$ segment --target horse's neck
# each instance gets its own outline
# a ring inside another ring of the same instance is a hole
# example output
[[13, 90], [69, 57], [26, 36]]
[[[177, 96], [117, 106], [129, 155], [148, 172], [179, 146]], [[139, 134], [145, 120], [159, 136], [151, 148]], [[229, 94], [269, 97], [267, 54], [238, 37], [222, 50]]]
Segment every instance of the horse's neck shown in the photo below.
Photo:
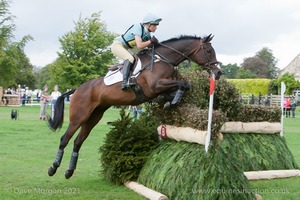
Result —
[[[163, 56], [167, 58], [172, 62], [177, 64], [177, 65], [187, 59], [187, 57], [191, 52], [193, 48], [193, 42], [189, 40], [179, 41], [181, 40], [174, 42], [167, 43], [163, 45], [165, 46], [159, 46], [161, 47], [157, 49], [157, 52], [160, 52]], [[167, 46], [169, 47], [164, 47]]]

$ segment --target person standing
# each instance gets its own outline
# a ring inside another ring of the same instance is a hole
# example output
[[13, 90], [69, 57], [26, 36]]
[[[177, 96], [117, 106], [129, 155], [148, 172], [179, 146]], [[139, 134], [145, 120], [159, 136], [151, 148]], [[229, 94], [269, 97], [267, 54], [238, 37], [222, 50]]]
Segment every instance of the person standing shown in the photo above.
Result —
[[61, 94], [58, 90], [58, 85], [55, 85], [54, 88], [54, 90], [51, 94], [51, 118], [55, 117], [54, 116], [55, 105], [58, 97], [62, 95]]
[[291, 103], [291, 98], [289, 97], [288, 96], [286, 103], [286, 118], [290, 118]]
[[295, 111], [298, 103], [296, 98], [293, 96], [292, 95], [291, 105], [292, 117], [295, 118]]
[[134, 58], [132, 54], [129, 50], [136, 46], [139, 49], [143, 49], [150, 46], [158, 43], [158, 40], [153, 36], [152, 38], [150, 33], [156, 31], [157, 27], [162, 19], [152, 14], [147, 14], [144, 18], [142, 23], [135, 24], [130, 27], [125, 33], [120, 36], [116, 37], [114, 41], [111, 46], [111, 50], [114, 55], [124, 61], [123, 76], [123, 80], [122, 84], [121, 89], [124, 90], [130, 87], [129, 81], [129, 77], [130, 71], [134, 62]]
[[133, 106], [133, 117], [135, 121], [136, 119], [137, 121], [138, 115], [139, 117], [142, 112], [142, 104], [138, 104], [140, 105]]
[[40, 120], [46, 120], [46, 112], [49, 101], [51, 99], [51, 95], [50, 97], [48, 90], [48, 86], [46, 85], [45, 85], [42, 92], [41, 91], [40, 104]]

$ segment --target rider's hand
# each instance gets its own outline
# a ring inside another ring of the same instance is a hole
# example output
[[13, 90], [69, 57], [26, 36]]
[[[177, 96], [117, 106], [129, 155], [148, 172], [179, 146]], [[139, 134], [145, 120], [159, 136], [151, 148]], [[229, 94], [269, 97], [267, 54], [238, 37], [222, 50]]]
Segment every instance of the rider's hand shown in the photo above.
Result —
[[151, 44], [155, 45], [159, 43], [158, 39], [154, 36], [150, 39], [151, 43]]

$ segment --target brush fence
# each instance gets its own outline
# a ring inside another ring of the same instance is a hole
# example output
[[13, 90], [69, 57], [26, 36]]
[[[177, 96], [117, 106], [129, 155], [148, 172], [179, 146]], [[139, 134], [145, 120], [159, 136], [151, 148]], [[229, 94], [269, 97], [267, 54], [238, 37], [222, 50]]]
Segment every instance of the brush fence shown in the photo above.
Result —
[[[249, 134], [253, 133], [268, 134], [275, 134], [281, 131], [281, 123], [259, 122], [252, 122], [248, 123], [240, 122], [226, 122], [222, 127], [218, 135], [217, 139], [220, 143], [222, 141], [223, 137], [222, 133], [244, 133]], [[182, 141], [204, 145], [206, 139], [207, 131], [203, 131], [195, 129], [188, 127], [178, 127], [170, 125], [160, 125], [157, 129], [159, 135], [163, 138], [169, 138], [178, 141]], [[254, 171], [244, 172], [244, 174], [248, 180], [270, 179], [279, 178], [285, 178], [295, 176], [300, 176], [300, 170], [270, 170], [268, 171]], [[166, 200], [169, 198], [163, 194], [146, 187], [140, 183], [130, 181], [125, 183], [124, 185], [129, 188], [148, 199], [153, 200]], [[257, 200], [262, 199], [260, 195], [256, 194], [255, 196]]]
[[[253, 133], [268, 134], [273, 134], [280, 133], [281, 129], [281, 123], [261, 122], [251, 122], [247, 123], [241, 122], [226, 122], [222, 127], [218, 136], [218, 141], [221, 141], [223, 138], [222, 133], [240, 133], [249, 134]], [[159, 135], [163, 138], [168, 138], [173, 139], [177, 141], [183, 141], [193, 143], [197, 143], [205, 146], [207, 131], [202, 131], [188, 127], [178, 127], [170, 125], [160, 125], [157, 129]], [[269, 170], [267, 171], [254, 171], [244, 172], [245, 176], [250, 180], [268, 179], [283, 178], [291, 177], [296, 176], [300, 176], [300, 170]]]

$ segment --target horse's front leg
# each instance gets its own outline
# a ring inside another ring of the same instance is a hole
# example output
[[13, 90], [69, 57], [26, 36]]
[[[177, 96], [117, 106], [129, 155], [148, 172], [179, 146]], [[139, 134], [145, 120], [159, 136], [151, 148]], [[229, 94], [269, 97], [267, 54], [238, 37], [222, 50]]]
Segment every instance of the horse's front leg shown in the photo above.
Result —
[[[165, 108], [167, 108], [171, 106], [175, 106], [179, 104], [185, 91], [189, 90], [190, 89], [190, 85], [188, 82], [180, 80], [172, 80], [166, 79], [162, 79], [156, 83], [154, 88], [155, 92], [157, 92], [164, 93], [162, 92], [172, 93], [171, 96], [174, 96], [170, 104], [165, 105]], [[174, 91], [176, 93], [173, 95]]]
[[175, 106], [179, 104], [181, 102], [184, 92], [190, 89], [190, 84], [188, 82], [180, 81], [179, 84], [179, 86], [173, 99], [171, 102], [171, 106]]

